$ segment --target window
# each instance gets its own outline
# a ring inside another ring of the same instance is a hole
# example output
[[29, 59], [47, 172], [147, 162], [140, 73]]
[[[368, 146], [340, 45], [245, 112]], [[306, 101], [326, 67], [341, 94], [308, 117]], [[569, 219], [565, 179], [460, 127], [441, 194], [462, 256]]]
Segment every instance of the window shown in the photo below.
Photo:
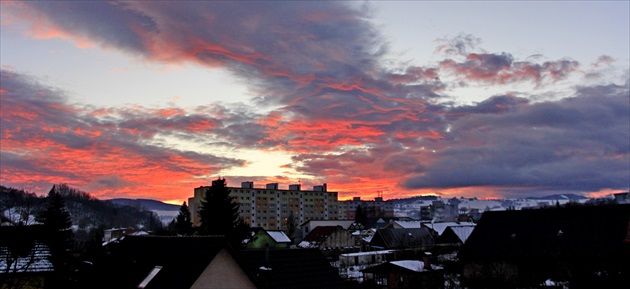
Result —
[[381, 285], [387, 286], [388, 282], [387, 281], [387, 275], [379, 274], [375, 274], [375, 280], [376, 284]]

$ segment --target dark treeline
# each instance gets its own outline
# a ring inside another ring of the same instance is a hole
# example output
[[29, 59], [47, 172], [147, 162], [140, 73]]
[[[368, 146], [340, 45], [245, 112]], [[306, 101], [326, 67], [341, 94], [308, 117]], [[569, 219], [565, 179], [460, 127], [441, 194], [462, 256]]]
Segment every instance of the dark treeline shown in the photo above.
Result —
[[[119, 227], [129, 227], [153, 231], [162, 230], [162, 225], [158, 218], [153, 212], [137, 207], [115, 204], [97, 199], [86, 193], [64, 184], [59, 184], [54, 186], [65, 202], [65, 207], [70, 214], [75, 233], [75, 239], [80, 240], [83, 234], [98, 229]], [[46, 209], [47, 201], [46, 196], [41, 196], [22, 190], [0, 186], [0, 222], [11, 225], [29, 225], [34, 223], [42, 211]]]

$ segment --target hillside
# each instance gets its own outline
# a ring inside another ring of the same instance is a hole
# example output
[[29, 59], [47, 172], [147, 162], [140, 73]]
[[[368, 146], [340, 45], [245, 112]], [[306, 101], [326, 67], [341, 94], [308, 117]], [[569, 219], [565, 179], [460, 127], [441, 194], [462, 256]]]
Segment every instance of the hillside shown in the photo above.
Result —
[[118, 198], [106, 200], [115, 204], [143, 208], [147, 210], [158, 211], [178, 211], [180, 207], [179, 205], [174, 205], [165, 203], [160, 201], [149, 199], [138, 199]]
[[[87, 193], [74, 189], [64, 184], [56, 185], [57, 190], [62, 196], [65, 202], [66, 208], [70, 214], [74, 230], [87, 232], [93, 229], [101, 228], [128, 227], [150, 230], [159, 230], [163, 225], [155, 213], [141, 207], [124, 205], [100, 200], [91, 196]], [[0, 187], [0, 224], [5, 225], [34, 224], [38, 215], [47, 208], [47, 198], [12, 188]]]

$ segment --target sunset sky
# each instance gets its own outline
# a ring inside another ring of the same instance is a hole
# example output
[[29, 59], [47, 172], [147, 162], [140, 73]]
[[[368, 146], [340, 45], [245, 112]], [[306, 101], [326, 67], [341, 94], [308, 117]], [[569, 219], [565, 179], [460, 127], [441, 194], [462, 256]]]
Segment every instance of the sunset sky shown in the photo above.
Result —
[[371, 198], [381, 191], [386, 199], [425, 194], [490, 198], [575, 193], [596, 196], [630, 189], [630, 26], [628, 1], [529, 1], [501, 2], [357, 1], [149, 2], [68, 1], [25, 2], [1, 1], [1, 185], [45, 194], [54, 183], [65, 183], [101, 198], [150, 198], [177, 203], [192, 196], [193, 189], [221, 176], [233, 187], [252, 180], [258, 186], [277, 181], [281, 189], [299, 182], [307, 189], [325, 183], [343, 199], [358, 196]]

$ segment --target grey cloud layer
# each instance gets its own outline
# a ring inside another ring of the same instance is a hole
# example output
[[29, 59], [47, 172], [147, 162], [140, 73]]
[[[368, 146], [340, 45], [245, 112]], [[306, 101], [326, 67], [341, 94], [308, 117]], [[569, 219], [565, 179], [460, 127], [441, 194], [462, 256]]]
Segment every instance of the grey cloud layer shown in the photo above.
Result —
[[[489, 52], [478, 49], [480, 38], [464, 34], [443, 41], [437, 50], [446, 57], [432, 66], [420, 67], [387, 60], [387, 41], [371, 23], [365, 11], [350, 8], [341, 2], [227, 2], [99, 2], [28, 2], [19, 4], [22, 13], [35, 12], [59, 28], [107, 47], [112, 47], [159, 62], [190, 62], [209, 67], [227, 69], [240, 78], [256, 95], [253, 106], [233, 107], [210, 105], [193, 112], [164, 117], [152, 110], [114, 109], [113, 116], [89, 118], [78, 108], [61, 103], [71, 111], [53, 122], [79, 121], [84, 125], [98, 127], [107, 125], [110, 139], [145, 155], [162, 154], [164, 149], [140, 144], [161, 134], [227, 147], [281, 150], [294, 154], [292, 167], [305, 174], [328, 177], [338, 182], [382, 178], [396, 181], [407, 189], [499, 186], [506, 189], [528, 187], [552, 190], [592, 191], [606, 188], [627, 189], [630, 170], [628, 163], [629, 98], [627, 85], [587, 87], [577, 90], [575, 96], [556, 102], [531, 103], [527, 98], [508, 95], [489, 96], [485, 101], [465, 106], [447, 104], [445, 89], [470, 83], [489, 85], [527, 82], [549, 86], [577, 72], [581, 64], [568, 58], [540, 63], [517, 59], [509, 52]], [[217, 163], [225, 167], [241, 165], [242, 161], [186, 152], [183, 157]], [[57, 140], [78, 147], [89, 146], [91, 139]], [[269, 114], [256, 113], [258, 106], [278, 107]], [[446, 83], [447, 75], [454, 77], [458, 83]], [[167, 155], [181, 153], [166, 148]]]

